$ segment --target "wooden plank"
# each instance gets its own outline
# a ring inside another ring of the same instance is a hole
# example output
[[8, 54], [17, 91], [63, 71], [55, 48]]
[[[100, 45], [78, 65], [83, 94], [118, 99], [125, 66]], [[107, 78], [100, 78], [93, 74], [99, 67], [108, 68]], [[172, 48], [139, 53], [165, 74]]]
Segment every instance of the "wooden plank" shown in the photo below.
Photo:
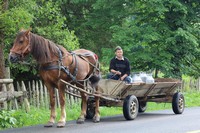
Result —
[[31, 82], [29, 80], [28, 85], [28, 86], [27, 90], [29, 95], [28, 100], [29, 98], [29, 104], [32, 105], [33, 103], [33, 92], [31, 88]]
[[17, 98], [18, 97], [23, 96], [23, 92], [21, 91], [13, 91], [15, 92], [9, 91], [1, 91], [0, 94], [0, 103], [4, 102], [5, 101], [9, 101], [13, 99], [13, 98]]
[[60, 108], [60, 102], [59, 93], [57, 88], [54, 88], [56, 97], [55, 100], [56, 100], [56, 104], [57, 108]]
[[70, 92], [71, 91], [65, 90], [66, 93], [78, 98], [81, 98], [81, 96]]
[[36, 92], [35, 85], [35, 81], [33, 79], [32, 83], [32, 87], [33, 95], [33, 106], [36, 107]]
[[83, 89], [75, 86], [61, 79], [60, 80], [60, 81], [73, 88], [74, 89], [76, 89], [88, 95], [99, 97], [104, 99], [107, 100], [118, 102], [121, 102], [121, 100], [120, 100], [113, 98], [105, 96], [104, 96], [101, 94], [94, 93], [90, 93]]
[[27, 97], [27, 93], [25, 85], [23, 81], [20, 83], [22, 84], [22, 88], [21, 88], [24, 94], [25, 94], [24, 99], [24, 103], [26, 111], [26, 112], [30, 112], [30, 104]]
[[13, 79], [0, 79], [0, 83], [13, 83]]
[[39, 87], [40, 93], [40, 103], [41, 107], [44, 107], [44, 91], [41, 79], [39, 82], [39, 86], [41, 87]]
[[[13, 100], [14, 103], [13, 103], [15, 107], [16, 111], [17, 110], [19, 109], [18, 104], [16, 97], [14, 97]], [[9, 83], [7, 87], [9, 88], [9, 91], [10, 89], [13, 93], [14, 91], [14, 87], [13, 83], [10, 83], [10, 85]]]
[[[20, 97], [19, 107], [20, 105], [23, 109], [23, 97]], [[15, 83], [18, 85], [16, 87], [17, 91], [21, 91], [21, 86], [20, 88], [19, 82]]]
[[48, 95], [47, 88], [44, 84], [44, 93], [45, 105], [46, 108], [49, 108], [49, 102]]
[[[8, 100], [7, 102], [8, 106], [8, 110], [12, 110], [13, 108], [13, 103], [14, 105], [13, 101], [14, 102], [14, 98], [12, 98], [13, 100]], [[6, 87], [7, 91], [13, 92], [14, 90], [13, 91], [7, 82]]]
[[40, 106], [39, 93], [38, 81], [35, 82], [36, 88], [36, 107], [39, 108]]
[[[8, 108], [7, 101], [3, 102], [3, 107], [6, 111]], [[2, 84], [2, 91], [6, 91], [5, 92], [7, 91], [6, 86], [5, 84]]]

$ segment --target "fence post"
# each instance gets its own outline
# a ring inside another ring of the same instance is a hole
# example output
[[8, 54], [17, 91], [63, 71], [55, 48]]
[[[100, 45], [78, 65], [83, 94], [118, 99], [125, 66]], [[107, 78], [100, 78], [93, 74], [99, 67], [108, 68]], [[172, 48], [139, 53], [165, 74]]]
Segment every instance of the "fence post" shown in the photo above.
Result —
[[57, 88], [54, 88], [55, 93], [56, 97], [55, 101], [56, 100], [57, 109], [58, 108], [60, 108], [60, 100], [58, 90]]
[[34, 104], [33, 103], [33, 98], [32, 100], [33, 96], [33, 92], [31, 88], [31, 83], [32, 82], [28, 81], [28, 90], [29, 94], [28, 92], [29, 96], [30, 97], [28, 97], [30, 105]]
[[[74, 104], [74, 97], [71, 95], [69, 95], [70, 103], [71, 108]], [[69, 89], [72, 94], [74, 91], [74, 89], [70, 87], [72, 89]]]
[[32, 98], [33, 102], [33, 106], [36, 107], [36, 96], [35, 85], [35, 81], [33, 79], [32, 84], [33, 96], [33, 100]]
[[45, 107], [49, 109], [49, 103], [48, 98], [48, 94], [46, 86], [44, 84], [44, 90], [45, 102]]
[[[3, 107], [6, 111], [8, 108], [7, 101], [3, 102]], [[7, 91], [6, 86], [5, 84], [2, 84], [2, 91], [6, 91], [5, 92]]]
[[40, 85], [40, 88], [39, 86], [40, 90], [40, 103], [41, 107], [44, 107], [44, 94], [43, 90], [44, 92], [43, 86], [41, 80], [39, 81]]
[[[13, 83], [11, 83], [7, 84], [8, 91], [9, 90], [12, 92], [14, 92], [14, 88]], [[16, 98], [14, 98], [13, 101], [11, 100], [12, 101], [10, 107], [13, 108], [11, 107], [13, 103], [14, 102], [15, 109], [18, 110], [19, 108], [18, 109], [18, 104]]]
[[27, 93], [25, 85], [23, 81], [22, 82], [22, 90], [25, 95], [24, 97], [24, 101], [26, 112], [29, 112], [30, 110], [30, 105], [27, 97]]
[[[21, 106], [21, 108], [24, 108], [23, 101], [23, 97], [20, 97], [20, 102], [19, 106]], [[16, 87], [17, 91], [22, 91], [20, 86], [19, 82], [15, 83], [17, 84], [17, 89]]]
[[38, 81], [36, 81], [36, 107], [39, 108], [40, 107], [39, 94]]

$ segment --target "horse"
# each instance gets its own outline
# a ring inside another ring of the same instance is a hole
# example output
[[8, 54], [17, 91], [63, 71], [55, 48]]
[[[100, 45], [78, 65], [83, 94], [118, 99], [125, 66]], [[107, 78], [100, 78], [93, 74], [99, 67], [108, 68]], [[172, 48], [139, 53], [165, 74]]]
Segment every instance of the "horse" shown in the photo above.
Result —
[[[13, 46], [10, 50], [9, 58], [10, 62], [15, 63], [24, 60], [24, 57], [30, 54], [35, 59], [39, 66], [39, 72], [40, 76], [44, 83], [50, 95], [50, 118], [48, 122], [43, 127], [52, 127], [55, 123], [56, 116], [55, 103], [55, 93], [54, 89], [57, 88], [58, 90], [60, 102], [61, 112], [60, 118], [57, 123], [57, 127], [64, 127], [66, 124], [65, 96], [66, 85], [59, 79], [61, 79], [80, 88], [85, 89], [84, 83], [87, 82], [91, 83], [92, 88], [98, 91], [98, 82], [100, 79], [100, 74], [98, 58], [96, 54], [89, 50], [83, 49], [79, 49], [71, 52], [67, 50], [62, 46], [55, 43], [39, 35], [33, 33], [29, 30], [20, 30], [15, 39]], [[82, 103], [81, 111], [80, 115], [77, 120], [77, 123], [84, 123], [86, 114], [87, 106], [87, 101], [88, 97], [84, 92], [80, 92]], [[93, 122], [100, 122], [99, 103], [100, 98], [96, 96], [95, 99], [95, 114], [93, 118]]]

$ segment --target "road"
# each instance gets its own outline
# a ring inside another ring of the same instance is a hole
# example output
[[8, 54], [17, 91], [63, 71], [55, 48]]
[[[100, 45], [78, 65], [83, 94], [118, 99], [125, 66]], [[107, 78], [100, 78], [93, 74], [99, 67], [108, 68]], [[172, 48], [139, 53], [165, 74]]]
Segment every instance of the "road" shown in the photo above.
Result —
[[101, 122], [99, 123], [93, 123], [92, 121], [88, 120], [83, 124], [76, 124], [76, 121], [68, 121], [65, 128], [56, 128], [56, 126], [55, 126], [51, 128], [44, 128], [43, 125], [34, 126], [15, 129], [11, 129], [0, 131], [0, 133], [200, 133], [200, 107], [195, 107], [191, 108], [185, 108], [185, 110], [183, 114], [179, 115], [175, 115], [172, 110], [166, 110], [150, 112], [139, 114], [137, 118], [134, 120], [130, 121], [126, 121], [123, 115], [119, 115], [110, 117], [105, 117], [101, 118]]

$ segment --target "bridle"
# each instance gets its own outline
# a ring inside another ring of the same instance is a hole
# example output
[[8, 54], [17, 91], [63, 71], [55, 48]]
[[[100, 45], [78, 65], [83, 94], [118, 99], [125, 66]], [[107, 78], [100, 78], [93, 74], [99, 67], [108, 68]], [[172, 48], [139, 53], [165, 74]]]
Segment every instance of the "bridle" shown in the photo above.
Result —
[[10, 52], [15, 54], [20, 55], [21, 58], [24, 58], [24, 56], [27, 50], [30, 51], [30, 34], [29, 32], [28, 39], [28, 43], [26, 47], [21, 51], [16, 51], [11, 49]]

